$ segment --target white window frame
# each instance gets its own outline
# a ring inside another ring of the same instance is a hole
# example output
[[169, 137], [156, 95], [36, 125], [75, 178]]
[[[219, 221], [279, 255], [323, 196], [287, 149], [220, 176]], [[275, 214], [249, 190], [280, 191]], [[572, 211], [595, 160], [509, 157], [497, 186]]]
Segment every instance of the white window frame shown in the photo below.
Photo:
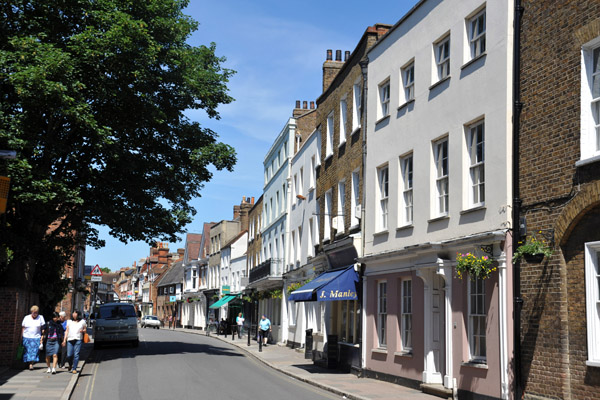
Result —
[[377, 217], [378, 225], [378, 231], [383, 231], [387, 230], [389, 225], [388, 221], [389, 213], [389, 167], [386, 163], [386, 165], [380, 167], [377, 171], [378, 193], [378, 198], [379, 202], [378, 209], [378, 219]]
[[413, 187], [413, 152], [400, 158], [401, 183], [402, 197], [400, 204], [401, 204], [401, 208], [400, 213], [401, 217], [400, 226], [407, 226], [413, 224], [413, 211], [414, 203], [413, 194], [414, 196]]
[[315, 231], [313, 218], [309, 218], [308, 223], [308, 229], [309, 227], [307, 234], [308, 235], [306, 243], [307, 243], [307, 256], [311, 258], [314, 254], [314, 244], [315, 246], [314, 237], [315, 237], [314, 232]]
[[486, 363], [487, 357], [486, 341], [487, 317], [485, 295], [485, 279], [469, 276], [468, 289], [468, 334], [470, 362], [479, 363]]
[[585, 365], [596, 367], [600, 367], [600, 266], [600, 241], [585, 243], [585, 289], [586, 303], [587, 337], [588, 357]]
[[437, 80], [440, 81], [450, 76], [450, 54], [451, 49], [450, 44], [450, 35], [448, 34], [434, 44], [435, 48], [435, 57], [437, 72]]
[[434, 202], [435, 208], [435, 212], [437, 216], [444, 216], [448, 215], [449, 209], [449, 152], [448, 150], [449, 140], [447, 136], [434, 142], [433, 147], [435, 179], [435, 190], [434, 192], [436, 197]]
[[299, 173], [298, 176], [298, 182], [297, 195], [301, 195], [302, 197], [304, 194], [304, 171], [303, 167], [300, 167]]
[[472, 124], [467, 127], [467, 148], [469, 168], [469, 183], [470, 181], [468, 196], [470, 207], [477, 207], [485, 205], [485, 124], [483, 119]]
[[337, 229], [337, 233], [341, 233], [345, 232], [345, 207], [346, 185], [345, 180], [341, 180], [343, 181], [338, 182], [338, 191], [337, 212], [336, 217], [339, 222], [341, 218], [341, 223], [338, 222], [338, 226], [334, 227]]
[[379, 119], [385, 118], [390, 115], [390, 82], [389, 78], [380, 84], [378, 89], [379, 97]]
[[[581, 133], [580, 146], [581, 160], [600, 157], [600, 37], [598, 37], [582, 46], [581, 71]], [[596, 64], [597, 70], [594, 66], [594, 53], [597, 53], [597, 60]], [[594, 91], [594, 84], [595, 80], [597, 88]]]
[[346, 143], [347, 131], [347, 102], [346, 98], [340, 99], [340, 107], [339, 130], [339, 135], [340, 135], [338, 147]]
[[350, 223], [352, 227], [359, 225], [361, 216], [356, 214], [356, 209], [360, 202], [360, 195], [359, 190], [360, 180], [359, 169], [352, 172], [352, 184], [351, 191], [352, 189], [351, 198], [351, 221]]
[[334, 113], [332, 112], [327, 116], [326, 129], [327, 133], [326, 138], [326, 159], [332, 156], [333, 156], [333, 151], [334, 129]]
[[474, 59], [480, 56], [486, 52], [486, 13], [486, 9], [484, 8], [479, 11], [473, 16], [469, 18], [467, 26], [468, 32], [469, 46], [471, 59]]
[[362, 87], [359, 81], [353, 85], [353, 101], [352, 124], [352, 131], [355, 131], [361, 127], [361, 111], [362, 91]]
[[402, 351], [408, 353], [412, 352], [412, 346], [413, 342], [412, 337], [413, 330], [412, 329], [412, 279], [403, 279], [401, 283], [401, 335]]
[[387, 348], [387, 337], [386, 333], [387, 323], [387, 281], [377, 281], [377, 328], [378, 348]]
[[407, 64], [403, 67], [401, 69], [402, 82], [403, 86], [404, 102], [407, 103], [415, 99], [415, 90], [414, 59]]
[[316, 155], [313, 155], [312, 157], [311, 155], [310, 166], [309, 189], [309, 192], [315, 188], [316, 176]]
[[324, 204], [324, 231], [323, 240], [329, 240], [331, 236], [332, 212], [332, 188], [325, 193]]

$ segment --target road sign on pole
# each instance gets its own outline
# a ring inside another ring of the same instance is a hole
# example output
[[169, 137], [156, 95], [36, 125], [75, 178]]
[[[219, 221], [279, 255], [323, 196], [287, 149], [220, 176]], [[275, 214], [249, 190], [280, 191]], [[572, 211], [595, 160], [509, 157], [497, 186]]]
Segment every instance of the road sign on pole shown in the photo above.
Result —
[[95, 265], [91, 272], [91, 281], [93, 282], [97, 282], [102, 281], [102, 271], [99, 266], [100, 265]]

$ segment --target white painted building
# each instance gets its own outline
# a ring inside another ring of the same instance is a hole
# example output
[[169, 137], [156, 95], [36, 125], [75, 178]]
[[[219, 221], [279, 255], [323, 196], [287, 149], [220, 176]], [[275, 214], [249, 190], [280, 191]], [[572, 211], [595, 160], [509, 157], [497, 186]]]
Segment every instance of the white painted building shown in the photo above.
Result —
[[291, 160], [291, 192], [290, 233], [288, 245], [287, 271], [284, 276], [283, 311], [286, 315], [287, 325], [283, 326], [282, 338], [290, 347], [305, 346], [305, 329], [312, 329], [316, 332], [320, 330], [321, 325], [321, 303], [313, 302], [286, 302], [289, 294], [287, 289], [291, 284], [304, 282], [314, 276], [314, 269], [310, 260], [315, 256], [315, 245], [319, 245], [319, 219], [318, 202], [316, 198], [316, 171], [320, 161], [321, 135], [320, 130], [315, 130], [305, 139], [300, 148]]
[[[476, 0], [444, 1], [422, 0], [406, 15], [368, 52], [367, 117], [367, 159], [365, 173], [365, 255], [361, 260], [366, 266], [363, 283], [363, 365], [367, 374], [377, 374], [406, 383], [439, 385], [447, 390], [503, 398], [509, 397], [509, 375], [512, 323], [510, 244], [511, 196], [512, 37], [513, 3]], [[493, 257], [498, 270], [485, 280], [456, 277], [455, 269], [457, 252]]]

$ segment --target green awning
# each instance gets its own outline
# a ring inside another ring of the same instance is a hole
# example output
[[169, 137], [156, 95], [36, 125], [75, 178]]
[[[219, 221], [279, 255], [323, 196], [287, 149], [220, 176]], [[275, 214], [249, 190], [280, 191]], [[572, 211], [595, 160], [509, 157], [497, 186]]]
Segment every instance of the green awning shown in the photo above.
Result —
[[236, 295], [225, 295], [225, 296], [215, 303], [210, 306], [209, 308], [213, 309], [222, 307], [223, 306], [237, 297]]

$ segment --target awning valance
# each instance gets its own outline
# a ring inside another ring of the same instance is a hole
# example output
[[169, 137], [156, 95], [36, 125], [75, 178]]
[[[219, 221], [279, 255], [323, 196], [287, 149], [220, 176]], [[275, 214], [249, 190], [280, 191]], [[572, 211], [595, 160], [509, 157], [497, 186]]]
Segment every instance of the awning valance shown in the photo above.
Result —
[[238, 296], [234, 295], [225, 295], [224, 297], [219, 300], [215, 303], [210, 306], [209, 308], [213, 309], [222, 307], [230, 301], [236, 298]]
[[353, 265], [342, 269], [323, 273], [310, 282], [291, 293], [288, 299], [290, 301], [324, 301], [347, 300], [357, 300], [356, 283], [359, 281], [358, 274], [354, 269]]

